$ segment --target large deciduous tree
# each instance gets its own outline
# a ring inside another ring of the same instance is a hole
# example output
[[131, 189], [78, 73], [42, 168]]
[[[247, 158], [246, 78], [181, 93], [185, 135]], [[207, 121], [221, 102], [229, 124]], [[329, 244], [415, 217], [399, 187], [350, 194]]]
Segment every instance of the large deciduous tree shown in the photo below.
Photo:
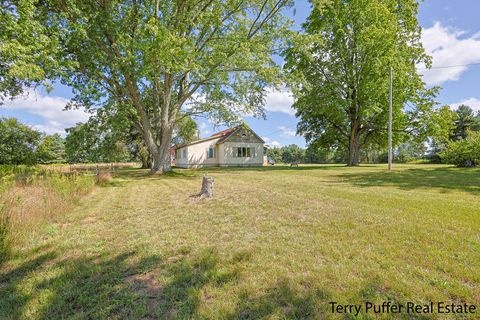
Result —
[[429, 65], [431, 60], [425, 53], [420, 40], [421, 30], [417, 19], [418, 3], [414, 0], [333, 0], [321, 7], [315, 6], [303, 27], [306, 33], [299, 36], [292, 48], [286, 52], [286, 68], [294, 79], [292, 87], [296, 100], [294, 106], [301, 120], [298, 126], [298, 132], [306, 137], [307, 141], [325, 147], [344, 148], [347, 152], [347, 165], [358, 165], [361, 148], [374, 144], [381, 147], [386, 146], [386, 140], [389, 99], [389, 69], [391, 65], [394, 71], [393, 94], [393, 113], [394, 143], [398, 143], [407, 137], [408, 133], [413, 133], [418, 137], [427, 133], [436, 109], [432, 100], [436, 89], [427, 90], [421, 76], [417, 73], [416, 65], [422, 63]]
[[246, 113], [263, 116], [264, 88], [279, 81], [279, 71], [270, 54], [281, 46], [282, 39], [288, 32], [289, 23], [280, 13], [292, 0], [176, 0], [116, 1], [46, 0], [39, 2], [38, 7], [44, 18], [42, 22], [51, 32], [58, 35], [59, 51], [58, 59], [63, 67], [60, 74], [64, 84], [72, 86], [76, 95], [71, 105], [102, 107], [106, 103], [115, 102], [116, 107], [121, 108], [140, 132], [146, 147], [153, 158], [151, 170], [155, 172], [170, 171], [170, 146], [175, 125], [183, 117], [207, 113], [212, 117], [226, 122], [236, 120], [238, 115]]

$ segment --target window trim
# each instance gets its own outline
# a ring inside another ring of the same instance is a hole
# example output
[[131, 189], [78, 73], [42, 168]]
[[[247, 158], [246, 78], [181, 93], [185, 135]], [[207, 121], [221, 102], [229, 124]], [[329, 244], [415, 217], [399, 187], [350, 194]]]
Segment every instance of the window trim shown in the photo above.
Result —
[[[207, 159], [215, 159], [216, 157], [216, 148], [213, 146], [209, 146], [207, 149]], [[210, 150], [212, 150], [212, 155], [210, 155]]]
[[234, 148], [236, 149], [234, 152], [234, 157], [239, 158], [254, 158], [256, 153], [255, 151], [255, 147], [240, 147], [238, 146]]

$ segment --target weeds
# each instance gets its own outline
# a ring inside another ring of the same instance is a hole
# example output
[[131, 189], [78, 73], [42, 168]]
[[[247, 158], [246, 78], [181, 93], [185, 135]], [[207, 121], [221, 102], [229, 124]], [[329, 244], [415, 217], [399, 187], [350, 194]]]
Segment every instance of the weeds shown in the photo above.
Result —
[[37, 167], [17, 166], [0, 166], [0, 261], [5, 261], [12, 247], [25, 239], [27, 235], [31, 235], [45, 223], [52, 221], [72, 207], [79, 197], [90, 191], [94, 185], [94, 178], [85, 176], [71, 177], [58, 172], [48, 171]]
[[107, 184], [113, 180], [113, 177], [111, 172], [105, 171], [100, 171], [96, 176], [96, 183], [99, 185], [103, 185]]

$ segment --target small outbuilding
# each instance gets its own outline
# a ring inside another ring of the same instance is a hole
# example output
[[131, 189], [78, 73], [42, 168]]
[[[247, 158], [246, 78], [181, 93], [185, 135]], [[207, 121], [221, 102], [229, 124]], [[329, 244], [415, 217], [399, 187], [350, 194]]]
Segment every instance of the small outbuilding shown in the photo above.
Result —
[[193, 168], [211, 166], [262, 166], [264, 163], [264, 141], [251, 129], [245, 125], [241, 125], [236, 127], [221, 131], [212, 135], [209, 137], [194, 141], [187, 144], [175, 146], [175, 166], [183, 168]]

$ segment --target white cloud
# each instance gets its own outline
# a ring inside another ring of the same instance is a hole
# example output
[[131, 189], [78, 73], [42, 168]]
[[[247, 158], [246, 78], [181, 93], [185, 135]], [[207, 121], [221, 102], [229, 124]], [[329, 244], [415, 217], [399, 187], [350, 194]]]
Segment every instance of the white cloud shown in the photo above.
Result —
[[265, 107], [266, 110], [272, 112], [278, 112], [285, 113], [291, 115], [295, 115], [295, 111], [291, 108], [294, 102], [293, 94], [289, 91], [283, 90], [276, 90], [272, 88], [268, 88], [265, 101], [266, 102]]
[[271, 138], [266, 137], [262, 137], [262, 138], [265, 142], [266, 145], [273, 147], [280, 147], [282, 146], [278, 141], [270, 139]]
[[282, 126], [278, 126], [277, 128], [282, 131], [281, 134], [282, 137], [292, 137], [296, 136], [296, 131], [288, 128], [289, 127]]
[[466, 105], [470, 107], [474, 110], [476, 111], [480, 111], [480, 100], [476, 98], [472, 97], [467, 99], [461, 101], [461, 102], [450, 104], [450, 107], [455, 110], [461, 105]]
[[49, 96], [45, 96], [38, 92], [39, 91], [30, 90], [27, 95], [15, 98], [14, 100], [5, 101], [3, 107], [9, 110], [13, 110], [24, 111], [41, 117], [45, 121], [41, 124], [33, 125], [33, 128], [44, 132], [48, 134], [55, 134], [53, 133], [65, 134], [64, 128], [71, 127], [80, 122], [86, 122], [89, 118], [89, 114], [83, 110], [79, 109], [69, 110], [63, 110], [69, 100], [62, 97]]
[[202, 135], [209, 135], [207, 134], [211, 133], [211, 131], [207, 129], [207, 124], [204, 122], [203, 121], [200, 125], [199, 129]]
[[[464, 37], [465, 32], [448, 26], [443, 26], [440, 22], [436, 22], [432, 27], [424, 29], [422, 33], [422, 41], [426, 51], [433, 59], [433, 63], [432, 67], [439, 69], [422, 70], [418, 70], [424, 75], [423, 79], [427, 84], [437, 85], [447, 81], [455, 81], [459, 79], [462, 74], [469, 68], [461, 65], [476, 63], [480, 63], [480, 32], [469, 37]], [[459, 66], [451, 68], [437, 68], [444, 66]]]
[[[270, 87], [266, 88], [265, 105], [265, 109], [270, 112], [278, 112], [285, 113], [291, 115], [295, 115], [295, 111], [291, 108], [294, 102], [294, 98], [291, 92], [285, 89], [279, 90]], [[187, 100], [183, 106], [184, 110], [192, 110], [196, 104], [200, 103], [204, 103], [206, 101], [206, 97], [204, 94], [194, 93], [191, 98]], [[244, 107], [238, 106], [236, 108], [238, 113], [243, 117], [248, 117], [254, 115], [251, 113], [242, 111]]]

